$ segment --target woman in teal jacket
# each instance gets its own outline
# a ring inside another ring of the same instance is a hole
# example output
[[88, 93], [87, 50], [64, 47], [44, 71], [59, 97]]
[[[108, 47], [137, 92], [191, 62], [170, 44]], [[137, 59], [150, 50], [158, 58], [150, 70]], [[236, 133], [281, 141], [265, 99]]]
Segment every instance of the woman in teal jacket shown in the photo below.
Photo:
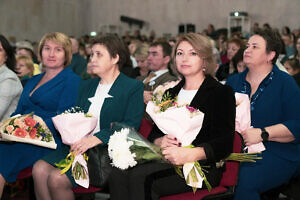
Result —
[[33, 174], [35, 185], [35, 191], [38, 199], [75, 199], [71, 188], [77, 186], [72, 176], [70, 170], [65, 175], [60, 175], [60, 170], [53, 165], [66, 157], [70, 150], [81, 154], [85, 152], [89, 149], [98, 145], [106, 145], [112, 132], [110, 128], [112, 122], [121, 122], [138, 130], [143, 114], [144, 105], [143, 104], [143, 84], [136, 80], [130, 78], [120, 72], [120, 68], [124, 67], [130, 60], [128, 50], [120, 39], [114, 35], [109, 35], [97, 39], [93, 42], [92, 53], [90, 59], [92, 72], [100, 78], [87, 80], [82, 82], [79, 87], [79, 95], [77, 101], [77, 105], [94, 116], [99, 116], [98, 124], [93, 132], [93, 136], [87, 137], [72, 145], [70, 149], [66, 146], [39, 161], [34, 165]]

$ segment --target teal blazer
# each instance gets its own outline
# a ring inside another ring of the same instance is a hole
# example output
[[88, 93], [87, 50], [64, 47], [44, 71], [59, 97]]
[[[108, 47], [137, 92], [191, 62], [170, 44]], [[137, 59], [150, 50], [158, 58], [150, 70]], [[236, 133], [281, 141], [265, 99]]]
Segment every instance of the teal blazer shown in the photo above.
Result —
[[[144, 88], [143, 83], [134, 79], [128, 77], [121, 72], [110, 89], [108, 94], [112, 96], [112, 98], [105, 98], [101, 111], [99, 118], [100, 122], [99, 121], [101, 130], [94, 135], [104, 143], [102, 144], [107, 144], [110, 136], [113, 134], [110, 128], [112, 122], [117, 122], [125, 124], [138, 130], [142, 119], [144, 110], [143, 93]], [[79, 86], [79, 93], [76, 105], [82, 108], [87, 113], [91, 104], [88, 99], [89, 98], [94, 96], [98, 85], [101, 79], [96, 77], [95, 79], [91, 79], [82, 81]]]

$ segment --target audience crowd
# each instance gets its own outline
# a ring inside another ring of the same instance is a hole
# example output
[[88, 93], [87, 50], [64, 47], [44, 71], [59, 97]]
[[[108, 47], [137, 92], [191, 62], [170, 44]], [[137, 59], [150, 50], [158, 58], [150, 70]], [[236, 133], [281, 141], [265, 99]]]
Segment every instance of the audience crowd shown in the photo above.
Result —
[[[291, 30], [287, 25], [280, 30], [266, 23], [261, 26], [255, 22], [248, 37], [237, 31], [228, 38], [226, 29], [216, 29], [211, 23], [200, 33], [186, 33], [169, 38], [157, 37], [153, 30], [148, 36], [141, 34], [138, 29], [132, 34], [128, 31], [121, 37], [115, 34], [91, 36], [87, 35], [77, 38], [59, 33], [47, 33], [36, 48], [36, 41], [25, 40], [16, 42], [6, 40], [6, 36], [0, 35], [0, 122], [13, 115], [34, 112], [43, 118], [61, 147], [54, 151], [26, 144], [9, 144], [0, 141], [0, 200], [7, 182], [15, 182], [18, 173], [27, 167], [33, 166], [33, 173], [35, 192], [37, 199], [75, 199], [72, 188], [77, 187], [70, 172], [60, 178], [59, 171], [53, 164], [67, 155], [71, 148], [61, 144], [61, 139], [51, 120], [57, 113], [76, 105], [84, 107], [85, 111], [101, 117], [94, 132], [95, 136], [84, 139], [72, 146], [71, 149], [82, 153], [98, 145], [106, 145], [111, 134], [109, 131], [110, 123], [117, 121], [138, 129], [142, 119], [154, 125], [149, 139], [166, 151], [172, 146], [175, 160], [180, 153], [186, 155], [181, 164], [192, 161], [198, 161], [213, 166], [231, 152], [234, 129], [234, 92], [246, 93], [251, 101], [251, 128], [241, 134], [246, 145], [263, 142], [268, 150], [263, 152], [263, 159], [257, 163], [242, 164], [237, 188], [234, 199], [263, 199], [268, 200], [277, 199], [280, 193], [285, 193], [283, 188], [300, 175], [299, 141], [300, 107], [300, 29]], [[194, 143], [199, 152], [183, 150], [175, 137], [164, 136], [145, 111], [147, 103], [152, 100], [153, 92], [158, 86], [170, 81], [179, 80], [179, 84], [169, 91], [174, 97], [178, 95], [205, 113], [205, 122]], [[108, 187], [112, 199], [135, 199], [134, 193], [141, 199], [158, 199], [162, 196], [191, 191], [176, 175], [169, 172], [172, 165], [152, 164], [132, 168], [126, 172], [114, 169]], [[144, 188], [144, 181], [158, 172], [167, 172], [167, 180], [155, 179], [149, 189]], [[215, 187], [219, 183], [223, 168], [212, 169], [216, 176], [209, 178]], [[177, 184], [177, 189], [167, 188], [171, 181]], [[145, 190], [152, 192], [149, 197], [144, 197]], [[104, 99], [111, 95], [113, 100]], [[188, 154], [195, 156], [190, 160]], [[268, 134], [262, 138], [262, 133]]]

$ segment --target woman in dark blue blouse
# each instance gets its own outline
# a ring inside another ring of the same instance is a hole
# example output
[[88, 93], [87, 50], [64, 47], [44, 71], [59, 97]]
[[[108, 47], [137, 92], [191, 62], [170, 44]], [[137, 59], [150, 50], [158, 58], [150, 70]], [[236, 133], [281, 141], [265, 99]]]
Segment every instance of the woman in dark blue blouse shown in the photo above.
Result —
[[[67, 67], [71, 61], [72, 58], [71, 43], [68, 37], [61, 33], [47, 33], [42, 39], [39, 46], [39, 53], [42, 60], [42, 63], [45, 67], [45, 72], [31, 78], [27, 83], [22, 93], [15, 111], [12, 115], [21, 114], [27, 114], [32, 112], [36, 115], [41, 117], [45, 122], [53, 135], [59, 149], [62, 142], [59, 134], [56, 130], [52, 122], [51, 118], [74, 105], [77, 94], [80, 78], [72, 72], [70, 68]], [[1, 200], [2, 191], [5, 181], [14, 182], [19, 172], [24, 169], [33, 165], [37, 160], [53, 151], [54, 150], [29, 144], [19, 143], [13, 143], [13, 144], [1, 142], [0, 145], [0, 198]]]
[[290, 178], [300, 173], [300, 146], [299, 142], [300, 138], [300, 90], [293, 78], [286, 73], [279, 70], [275, 63], [281, 48], [280, 39], [271, 31], [265, 31], [263, 32], [258, 32], [249, 39], [247, 47], [244, 53], [244, 61], [248, 68], [244, 72], [232, 76], [228, 78], [227, 82], [236, 92], [248, 94], [251, 102], [251, 128], [241, 133], [247, 146], [256, 143], [263, 142], [266, 148], [262, 153], [263, 160], [259, 160], [255, 163], [246, 163], [241, 165], [238, 185], [234, 199], [243, 200], [255, 200], [260, 199], [260, 193], [261, 193], [287, 182]]

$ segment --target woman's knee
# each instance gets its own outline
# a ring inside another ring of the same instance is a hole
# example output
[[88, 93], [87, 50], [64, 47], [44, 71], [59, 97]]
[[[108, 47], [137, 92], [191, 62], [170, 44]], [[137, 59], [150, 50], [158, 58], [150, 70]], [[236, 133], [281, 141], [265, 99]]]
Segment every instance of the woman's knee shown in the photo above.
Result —
[[37, 161], [34, 165], [32, 170], [32, 174], [34, 178], [42, 177], [46, 177], [50, 172], [50, 169], [51, 165], [50, 165], [44, 161], [42, 160]]
[[47, 184], [50, 190], [62, 189], [71, 188], [72, 188], [72, 184], [71, 183], [65, 174], [60, 174], [60, 170], [56, 169], [58, 170], [53, 170], [49, 175], [48, 179]]

